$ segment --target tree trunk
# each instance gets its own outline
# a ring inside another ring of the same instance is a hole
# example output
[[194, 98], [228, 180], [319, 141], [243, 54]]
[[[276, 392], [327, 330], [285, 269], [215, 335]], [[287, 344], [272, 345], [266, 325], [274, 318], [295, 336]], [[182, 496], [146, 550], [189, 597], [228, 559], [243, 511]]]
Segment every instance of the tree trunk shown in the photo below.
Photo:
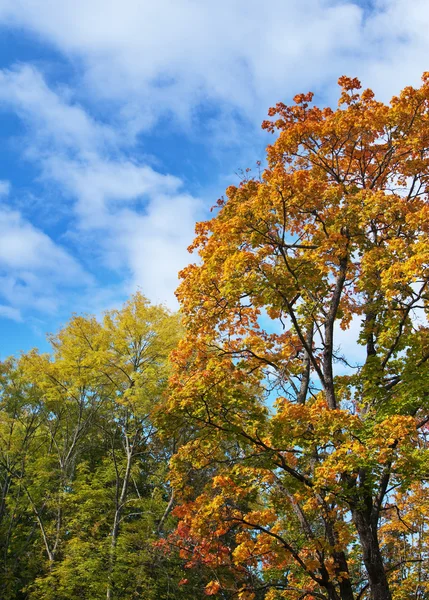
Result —
[[[130, 477], [133, 455], [133, 443], [131, 447], [127, 435], [126, 437], [126, 443], [127, 459], [126, 468], [119, 497], [117, 501], [115, 512], [114, 521], [111, 534], [110, 558], [108, 582], [106, 596], [106, 600], [112, 600], [112, 577], [116, 556], [116, 548], [122, 514], [127, 497], [128, 486]], [[117, 487], [119, 483], [117, 480]]]
[[359, 510], [353, 510], [353, 521], [357, 529], [363, 553], [363, 559], [368, 576], [369, 584], [371, 592], [371, 600], [392, 600], [392, 598], [388, 583], [380, 550], [377, 532], [377, 526], [372, 524], [371, 521], [365, 513]]
[[333, 410], [337, 408], [335, 393], [333, 363], [334, 339], [334, 326], [337, 315], [342, 293], [344, 286], [347, 272], [348, 256], [346, 255], [340, 260], [337, 278], [324, 328], [325, 337], [324, 342], [322, 366], [323, 372], [323, 384], [325, 395], [329, 408]]
[[341, 600], [354, 600], [354, 595], [353, 590], [352, 583], [350, 579], [348, 566], [346, 558], [344, 552], [342, 551], [334, 553], [334, 559], [337, 566], [336, 571], [338, 570], [343, 573], [347, 573], [348, 576], [345, 578], [341, 578], [339, 585], [340, 590], [340, 594]]

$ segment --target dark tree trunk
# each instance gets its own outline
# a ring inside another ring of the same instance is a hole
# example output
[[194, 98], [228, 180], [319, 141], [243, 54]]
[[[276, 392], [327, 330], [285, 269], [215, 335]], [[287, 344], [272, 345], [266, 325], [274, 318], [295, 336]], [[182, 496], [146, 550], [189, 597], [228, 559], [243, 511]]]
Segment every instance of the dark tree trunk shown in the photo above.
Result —
[[364, 511], [357, 510], [353, 510], [353, 520], [358, 532], [363, 554], [363, 560], [368, 576], [368, 580], [371, 593], [371, 600], [392, 600], [392, 598], [388, 583], [380, 550], [377, 532], [377, 525], [371, 522], [371, 520]]
[[[354, 596], [352, 584], [350, 577], [341, 579], [339, 584], [341, 600], [354, 600]], [[347, 573], [349, 576], [349, 571], [347, 561], [344, 552], [338, 552], [334, 554], [334, 558], [339, 569], [343, 573]]]

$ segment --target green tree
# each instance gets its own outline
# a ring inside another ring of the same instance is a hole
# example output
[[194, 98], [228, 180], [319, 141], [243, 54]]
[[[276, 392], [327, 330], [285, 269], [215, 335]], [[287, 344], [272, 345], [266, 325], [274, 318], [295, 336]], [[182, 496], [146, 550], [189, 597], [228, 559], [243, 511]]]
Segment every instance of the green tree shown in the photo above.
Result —
[[181, 330], [179, 317], [160, 306], [153, 306], [140, 294], [136, 294], [121, 310], [107, 312], [101, 322], [92, 317], [73, 317], [65, 328], [50, 338], [52, 354], [41, 354], [36, 350], [4, 365], [1, 400], [0, 460], [2, 555], [1, 580], [4, 600], [19, 598], [54, 600], [189, 597], [186, 586], [178, 585], [183, 576], [183, 561], [175, 554], [169, 555], [154, 543], [163, 539], [173, 526], [171, 511], [173, 499], [166, 466], [176, 444], [174, 436], [166, 436], [161, 442], [154, 424], [153, 414], [163, 406], [170, 369], [168, 355], [177, 344]]

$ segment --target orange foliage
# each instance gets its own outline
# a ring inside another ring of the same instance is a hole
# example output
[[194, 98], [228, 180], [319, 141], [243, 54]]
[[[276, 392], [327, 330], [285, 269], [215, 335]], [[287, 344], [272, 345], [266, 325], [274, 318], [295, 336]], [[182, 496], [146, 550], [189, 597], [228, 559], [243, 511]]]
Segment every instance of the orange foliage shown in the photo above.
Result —
[[[267, 150], [267, 167], [259, 179], [248, 176], [237, 186], [229, 186], [214, 218], [198, 225], [191, 252], [198, 252], [199, 260], [182, 271], [178, 294], [187, 333], [174, 357], [171, 400], [164, 418], [170, 427], [182, 428], [184, 442], [173, 462], [172, 477], [182, 502], [177, 539], [191, 556], [191, 565], [201, 561], [216, 568], [222, 587], [245, 599], [262, 589], [267, 599], [329, 598], [333, 600], [413, 598], [428, 591], [428, 504], [423, 481], [428, 478], [427, 424], [429, 420], [429, 329], [423, 316], [428, 312], [429, 249], [429, 74], [424, 74], [421, 88], [406, 88], [387, 105], [376, 100], [371, 90], [362, 91], [359, 80], [340, 77], [341, 90], [338, 110], [313, 106], [313, 94], [297, 94], [291, 107], [279, 102], [262, 126], [278, 136]], [[339, 348], [338, 332], [358, 329], [362, 360], [356, 366], [354, 346]], [[218, 579], [206, 588], [207, 595], [219, 592]]]

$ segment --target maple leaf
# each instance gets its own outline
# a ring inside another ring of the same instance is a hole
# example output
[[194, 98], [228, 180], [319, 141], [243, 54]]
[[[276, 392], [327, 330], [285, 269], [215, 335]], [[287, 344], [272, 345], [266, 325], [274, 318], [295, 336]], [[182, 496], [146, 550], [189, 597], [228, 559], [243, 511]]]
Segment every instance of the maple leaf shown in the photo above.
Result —
[[221, 587], [219, 582], [217, 581], [211, 581], [205, 586], [205, 590], [204, 590], [206, 595], [216, 595], [220, 589]]

